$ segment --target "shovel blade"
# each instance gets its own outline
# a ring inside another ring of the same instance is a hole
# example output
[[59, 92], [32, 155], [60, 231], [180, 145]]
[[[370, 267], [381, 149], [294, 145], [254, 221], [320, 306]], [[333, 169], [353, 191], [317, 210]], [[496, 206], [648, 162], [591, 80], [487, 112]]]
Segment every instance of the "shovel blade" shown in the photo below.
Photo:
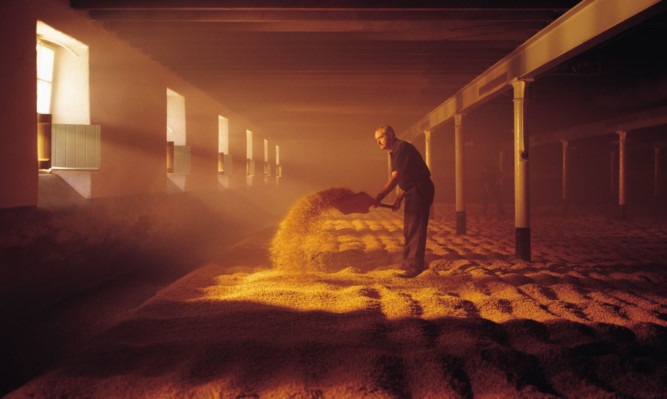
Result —
[[364, 192], [361, 192], [342, 197], [338, 199], [333, 202], [333, 207], [337, 209], [345, 215], [353, 213], [368, 213], [371, 206], [375, 204], [375, 200], [371, 196]]

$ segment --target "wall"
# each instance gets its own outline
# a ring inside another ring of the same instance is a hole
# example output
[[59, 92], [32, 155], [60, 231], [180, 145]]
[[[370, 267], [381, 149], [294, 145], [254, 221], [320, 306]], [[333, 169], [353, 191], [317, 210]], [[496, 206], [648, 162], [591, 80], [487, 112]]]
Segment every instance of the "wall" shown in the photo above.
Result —
[[[0, 131], [0, 198], [0, 208], [18, 207], [35, 205], [37, 200], [36, 123], [36, 82], [35, 19], [32, 2], [7, 2], [3, 7], [3, 11], [0, 15], [0, 24], [4, 38], [0, 42], [0, 52], [4, 55], [0, 60], [0, 119], [3, 127]], [[28, 71], [30, 72], [17, 74], [16, 71]]]
[[245, 187], [245, 129], [252, 129], [257, 142], [269, 139], [263, 130], [227, 108], [106, 30], [84, 12], [70, 10], [67, 0], [40, 0], [28, 2], [12, 2], [5, 5], [0, 20], [4, 37], [12, 37], [0, 44], [4, 56], [0, 66], [0, 114], [4, 119], [0, 155], [0, 208], [6, 208], [37, 205], [36, 121], [35, 32], [38, 19], [88, 46], [90, 92], [78, 97], [75, 102], [85, 100], [89, 94], [90, 123], [102, 126], [101, 166], [99, 171], [55, 171], [85, 198], [97, 198], [166, 193], [166, 89], [170, 88], [185, 97], [187, 141], [192, 150], [191, 173], [187, 176], [186, 191], [213, 190], [218, 189], [217, 168], [218, 136], [217, 117], [220, 113], [230, 120], [230, 151], [235, 163], [233, 171], [237, 178], [236, 187]]

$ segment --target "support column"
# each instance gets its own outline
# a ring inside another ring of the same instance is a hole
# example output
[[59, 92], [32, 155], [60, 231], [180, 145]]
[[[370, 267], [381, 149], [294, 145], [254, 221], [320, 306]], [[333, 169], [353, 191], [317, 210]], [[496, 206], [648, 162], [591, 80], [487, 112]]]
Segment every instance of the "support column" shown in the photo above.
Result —
[[611, 151], [609, 152], [610, 158], [610, 183], [609, 187], [610, 191], [610, 198], [613, 199], [615, 195], [616, 191], [615, 189], [616, 185], [616, 151]]
[[512, 81], [513, 90], [514, 116], [514, 163], [515, 197], [515, 225], [516, 247], [516, 257], [526, 261], [530, 261], [531, 257], [530, 224], [529, 179], [529, 150], [528, 135], [524, 128], [524, 109], [526, 81], [516, 79]]
[[619, 136], [619, 177], [618, 179], [619, 183], [618, 200], [619, 208], [618, 215], [621, 220], [627, 219], [626, 198], [626, 165], [627, 135], [627, 131], [618, 131], [616, 132]]
[[563, 212], [567, 217], [569, 205], [568, 180], [568, 148], [569, 142], [566, 140], [561, 140], [562, 146], [562, 202]]
[[498, 154], [498, 170], [501, 177], [499, 184], [500, 184], [500, 197], [501, 195], [500, 202], [501, 200], [503, 204], [504, 203], [505, 193], [505, 184], [504, 179], [505, 181], [504, 164], [504, 153], [501, 149]]
[[654, 148], [654, 177], [653, 181], [654, 185], [654, 198], [657, 199], [660, 197], [660, 177], [659, 173], [660, 167], [659, 156], [661, 147], [656, 145], [652, 148]]
[[455, 187], [456, 209], [456, 230], [458, 235], [466, 234], [466, 218], [464, 198], [464, 142], [462, 122], [463, 116], [462, 114], [454, 114], [455, 140]]
[[431, 166], [431, 131], [429, 130], [424, 130], [425, 138], [425, 162], [430, 171], [432, 169]]
[[[391, 155], [388, 151], [387, 154], [387, 179], [391, 179], [392, 173], [391, 159]], [[398, 194], [399, 187], [397, 186], [394, 191], [397, 196]]]
[[392, 171], [391, 160], [391, 154], [389, 153], [387, 153], [387, 170], [388, 176], [387, 174], [388, 179], [391, 178]]

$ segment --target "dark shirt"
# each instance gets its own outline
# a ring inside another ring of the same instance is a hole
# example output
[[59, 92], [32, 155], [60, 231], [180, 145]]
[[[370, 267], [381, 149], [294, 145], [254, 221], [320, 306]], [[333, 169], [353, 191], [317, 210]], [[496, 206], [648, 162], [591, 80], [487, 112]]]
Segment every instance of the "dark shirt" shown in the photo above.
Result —
[[406, 191], [413, 187], [415, 184], [429, 180], [430, 172], [421, 155], [417, 149], [411, 144], [402, 140], [397, 139], [390, 154], [392, 171], [399, 171], [399, 176], [398, 185], [402, 190]]

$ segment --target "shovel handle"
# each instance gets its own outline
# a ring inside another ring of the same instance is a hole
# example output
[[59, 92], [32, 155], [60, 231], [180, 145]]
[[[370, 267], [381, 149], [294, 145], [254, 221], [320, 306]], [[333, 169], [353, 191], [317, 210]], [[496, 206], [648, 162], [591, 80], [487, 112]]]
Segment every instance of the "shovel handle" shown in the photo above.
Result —
[[381, 203], [377, 205], [380, 207], [382, 207], [391, 209], [395, 208], [393, 207], [395, 206], [388, 204]]

